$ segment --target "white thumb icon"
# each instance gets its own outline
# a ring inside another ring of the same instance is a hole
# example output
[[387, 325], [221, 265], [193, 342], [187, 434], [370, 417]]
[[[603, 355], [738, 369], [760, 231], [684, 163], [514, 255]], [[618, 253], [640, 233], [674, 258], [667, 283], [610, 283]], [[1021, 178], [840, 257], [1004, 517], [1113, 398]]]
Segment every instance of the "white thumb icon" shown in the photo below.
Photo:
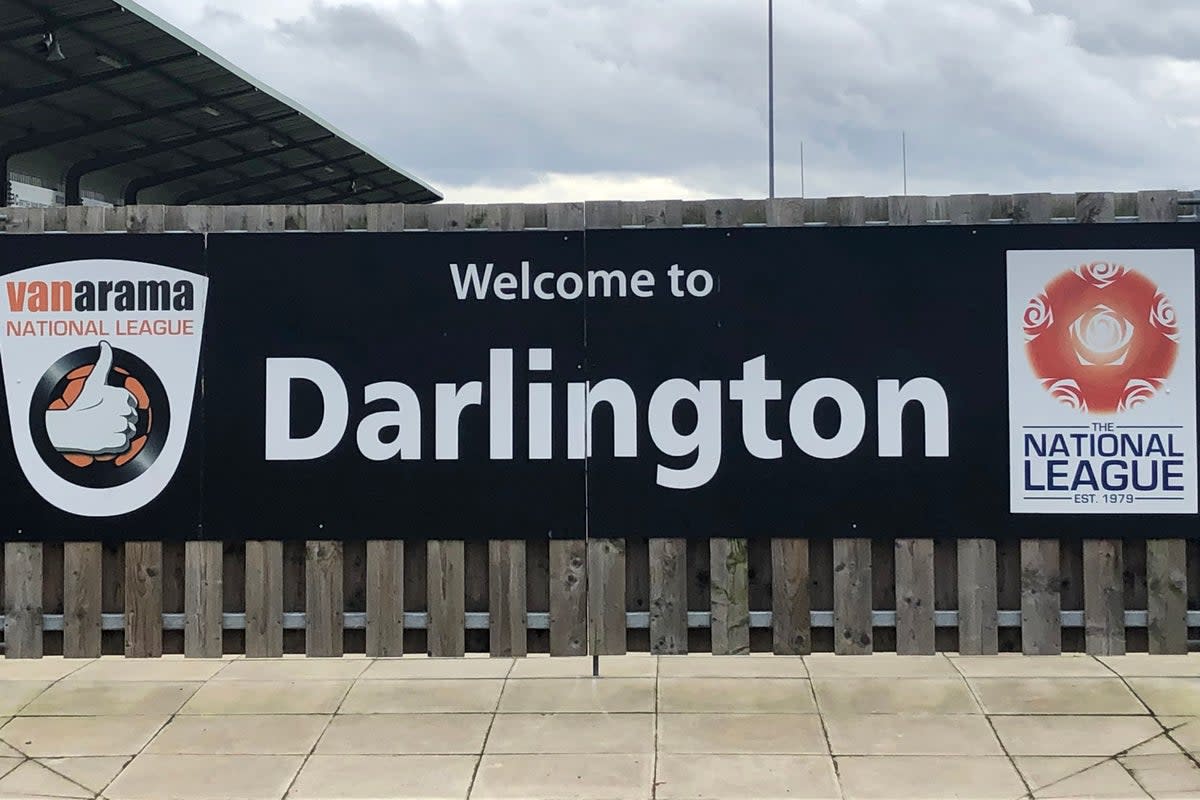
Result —
[[137, 402], [133, 394], [123, 387], [108, 386], [106, 381], [113, 364], [113, 351], [107, 341], [100, 341], [97, 361], [92, 371], [87, 377], [79, 394], [69, 408], [60, 410], [47, 410], [45, 417], [45, 426], [50, 443], [58, 452], [94, 455], [118, 454], [127, 450], [136, 430]]

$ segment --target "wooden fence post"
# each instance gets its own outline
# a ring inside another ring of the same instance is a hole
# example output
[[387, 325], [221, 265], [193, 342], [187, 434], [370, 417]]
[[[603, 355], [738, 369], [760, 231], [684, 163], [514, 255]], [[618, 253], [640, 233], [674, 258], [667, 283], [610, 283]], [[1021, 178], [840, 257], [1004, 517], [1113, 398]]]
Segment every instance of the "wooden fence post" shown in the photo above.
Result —
[[464, 542], [460, 540], [429, 540], [427, 547], [427, 572], [429, 626], [428, 631], [428, 655], [440, 657], [465, 655], [465, 563]]
[[650, 591], [649, 603], [650, 631], [650, 651], [655, 654], [684, 654], [688, 652], [687, 632], [686, 540], [677, 538], [651, 538], [648, 542]]
[[1021, 602], [1022, 648], [1025, 655], [1056, 655], [1062, 652], [1061, 633], [1061, 571], [1059, 541], [1051, 539], [1021, 540]]
[[863, 538], [849, 539], [835, 539], [833, 545], [834, 602], [833, 616], [834, 622], [834, 653], [845, 655], [870, 655], [873, 649], [872, 608], [872, 573], [871, 540]]
[[1083, 541], [1086, 645], [1087, 653], [1095, 655], [1123, 655], [1125, 651], [1123, 556], [1122, 541], [1114, 539], [1095, 540], [1090, 539]]
[[1186, 541], [1182, 539], [1152, 539], [1147, 541], [1148, 646], [1150, 654], [1187, 654], [1187, 554]]
[[489, 649], [493, 656], [519, 657], [527, 654], [527, 599], [526, 544], [525, 540], [490, 540], [489, 545]]
[[785, 655], [804, 655], [811, 652], [811, 603], [809, 557], [809, 543], [808, 539], [776, 538], [771, 541], [772, 555], [772, 601], [773, 653]]
[[396, 540], [369, 540], [367, 544], [366, 612], [367, 616], [366, 643], [366, 654], [372, 657], [387, 657], [404, 655], [404, 562], [405, 542]]
[[996, 545], [993, 539], [970, 538], [958, 540], [958, 578], [959, 652], [964, 655], [985, 655], [998, 653], [998, 609]]
[[549, 563], [550, 577], [549, 590], [550, 639], [549, 647], [551, 656], [575, 656], [588, 654], [588, 595], [586, 542], [582, 539], [552, 539], [549, 543]]
[[713, 654], [720, 655], [748, 654], [750, 650], [749, 586], [748, 573], [748, 548], [746, 538], [712, 538], [710, 542], [711, 642]]
[[163, 592], [162, 571], [163, 559], [161, 542], [126, 542], [125, 547], [125, 656], [136, 658], [152, 658], [161, 657], [163, 650]]
[[185, 653], [186, 657], [219, 658], [223, 653], [223, 546], [221, 541], [188, 541], [185, 545], [185, 578], [184, 583], [185, 605]]
[[344, 554], [342, 541], [307, 541], [305, 551], [305, 600], [306, 622], [305, 651], [308, 656], [319, 657], [342, 657], [344, 650]]
[[624, 654], [627, 648], [625, 610], [626, 585], [625, 566], [625, 539], [607, 538], [587, 540], [587, 586], [590, 650], [591, 655], [611, 655]]
[[10, 542], [4, 544], [4, 593], [6, 658], [18, 659], [41, 658], [43, 654], [43, 549], [42, 543]]
[[64, 546], [64, 612], [63, 655], [69, 658], [98, 658], [102, 651], [102, 545], [98, 542], [66, 542]]
[[895, 544], [896, 638], [897, 654], [933, 654], [935, 650], [934, 585], [934, 547], [932, 539], [898, 539]]
[[283, 656], [283, 545], [281, 541], [247, 541], [245, 549], [245, 598], [246, 626], [245, 647], [247, 658], [275, 658]]

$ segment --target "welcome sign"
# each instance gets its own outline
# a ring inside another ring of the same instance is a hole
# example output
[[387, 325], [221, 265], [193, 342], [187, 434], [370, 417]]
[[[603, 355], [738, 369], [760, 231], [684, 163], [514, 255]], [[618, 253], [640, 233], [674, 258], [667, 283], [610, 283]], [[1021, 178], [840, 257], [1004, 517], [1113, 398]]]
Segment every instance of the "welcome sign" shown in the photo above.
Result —
[[1183, 225], [396, 233], [3, 237], [0, 354], [8, 424], [0, 449], [0, 473], [14, 490], [0, 500], [4, 538], [479, 538], [617, 536], [1189, 536], [1196, 523], [1195, 251], [1200, 232]]

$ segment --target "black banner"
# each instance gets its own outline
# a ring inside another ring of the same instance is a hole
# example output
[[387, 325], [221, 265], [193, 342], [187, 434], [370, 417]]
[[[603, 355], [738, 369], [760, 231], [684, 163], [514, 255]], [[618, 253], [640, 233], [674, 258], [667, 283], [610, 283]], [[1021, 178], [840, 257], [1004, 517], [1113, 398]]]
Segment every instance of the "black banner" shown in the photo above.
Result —
[[0, 237], [6, 289], [1, 347], [8, 426], [0, 437], [1, 539], [575, 538], [584, 536], [1021, 537], [1194, 536], [1197, 519], [1195, 225], [959, 226], [411, 233], [153, 235]]

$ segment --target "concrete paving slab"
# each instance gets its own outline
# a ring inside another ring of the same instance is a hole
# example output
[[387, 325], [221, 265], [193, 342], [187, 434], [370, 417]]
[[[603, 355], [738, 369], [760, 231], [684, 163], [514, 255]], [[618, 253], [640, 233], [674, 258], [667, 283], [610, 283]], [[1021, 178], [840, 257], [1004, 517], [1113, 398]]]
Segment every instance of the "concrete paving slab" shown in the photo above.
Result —
[[648, 754], [571, 754], [503, 755], [483, 755], [471, 794], [472, 800], [609, 800], [615, 798], [649, 798], [653, 779], [653, 756]]
[[[593, 676], [593, 663], [591, 657], [550, 657], [543, 653], [516, 659], [509, 677], [515, 679], [540, 678], [589, 678]], [[623, 655], [606, 656], [600, 657], [600, 675], [606, 678], [653, 678], [659, 674], [660, 658], [644, 654], [627, 654]]]
[[17, 717], [0, 730], [0, 738], [24, 754], [34, 757], [73, 756], [131, 756], [141, 751], [168, 721], [168, 715], [124, 716], [100, 715], [88, 717], [68, 716], [44, 717]]
[[332, 718], [326, 715], [284, 714], [272, 715], [235, 714], [231, 715], [177, 715], [155, 737], [146, 748], [146, 753], [175, 754], [308, 755]]
[[538, 753], [571, 754], [603, 753], [610, 754], [653, 754], [655, 750], [655, 719], [652, 713], [586, 714], [570, 713], [544, 714], [514, 714], [497, 714], [488, 736], [486, 754], [534, 754]]
[[487, 713], [495, 710], [504, 682], [500, 680], [465, 679], [461, 680], [366, 680], [357, 682], [349, 693], [341, 709], [343, 714], [393, 713]]
[[104, 792], [107, 800], [162, 800], [165, 796], [177, 800], [226, 800], [231, 797], [240, 800], [280, 800], [305, 760], [301, 756], [144, 754], [135, 758]]
[[953, 714], [978, 714], [982, 712], [963, 678], [839, 678], [835, 679], [813, 679], [813, 686], [821, 713], [826, 715], [920, 713]]
[[1092, 798], [1109, 798], [1113, 800], [1129, 800], [1149, 797], [1129, 773], [1116, 760], [1107, 760], [1037, 790], [1032, 795], [1037, 800]]
[[29, 800], [33, 798], [82, 798], [88, 800], [94, 796], [95, 792], [66, 778], [34, 760], [27, 760], [0, 779], [0, 798], [18, 800]]
[[660, 753], [703, 754], [702, 753], [828, 755], [829, 750], [821, 718], [814, 714], [700, 714], [673, 713], [658, 715], [658, 748]]
[[500, 713], [535, 713], [604, 712], [608, 713], [651, 712], [655, 709], [655, 680], [647, 678], [577, 678], [538, 681], [522, 680], [510, 680], [505, 686], [499, 705]]
[[979, 757], [968, 759], [953, 759], [935, 756], [850, 756], [837, 758], [838, 773], [846, 800], [900, 800], [908, 798], [924, 800], [941, 797], [956, 797], [983, 800], [997, 799], [1012, 800], [1026, 794], [1025, 785], [1007, 757]]
[[1127, 679], [1129, 685], [1136, 694], [1150, 709], [1155, 715], [1170, 716], [1191, 716], [1200, 715], [1200, 679], [1185, 677], [1138, 677]]
[[1041, 715], [1019, 716], [995, 716], [990, 720], [1006, 751], [1011, 755], [1038, 756], [1086, 756], [1109, 757], [1157, 737], [1163, 730], [1153, 718], [1146, 716], [1059, 716]]
[[933, 755], [964, 756], [1005, 755], [987, 719], [977, 715], [891, 715], [872, 714], [843, 716], [826, 715], [824, 721], [833, 755]]
[[466, 797], [477, 762], [477, 756], [449, 755], [313, 755], [305, 764], [288, 795], [289, 800], [340, 800], [390, 798], [397, 800], [460, 800]]
[[182, 714], [226, 715], [231, 714], [331, 714], [337, 710], [352, 685], [351, 681], [334, 681], [318, 680], [269, 682], [261, 681], [226, 681], [214, 680], [202, 686], [181, 710]]
[[507, 678], [515, 659], [507, 658], [473, 657], [459, 658], [432, 658], [424, 656], [406, 656], [402, 658], [380, 659], [373, 662], [359, 677], [370, 680], [379, 679], [388, 680], [411, 679], [502, 679]]
[[1119, 678], [1040, 678], [971, 678], [970, 683], [988, 714], [1147, 714], [1147, 710]]
[[664, 656], [659, 659], [659, 675], [663, 677], [694, 677], [755, 678], [766, 677], [789, 678], [807, 678], [809, 673], [802, 657], [780, 657], [769, 655], [714, 656], [706, 654], [695, 655]]
[[751, 680], [724, 678], [659, 678], [659, 713], [746, 713], [771, 714], [817, 713], [811, 683], [805, 679], [762, 678]]
[[324, 755], [418, 755], [422, 754], [477, 755], [481, 753], [493, 719], [491, 714], [414, 714], [341, 714], [334, 717], [318, 744], [315, 752]]
[[1022, 678], [1043, 677], [1094, 677], [1111, 678], [1115, 675], [1107, 666], [1091, 656], [1080, 654], [1066, 654], [1050, 657], [1030, 657], [1017, 653], [985, 656], [950, 656], [951, 663], [966, 677], [1018, 677]]
[[658, 763], [655, 797], [661, 800], [764, 800], [771, 798], [838, 798], [840, 794], [831, 758], [827, 756], [748, 755], [719, 754], [713, 755], [660, 754]]
[[116, 715], [159, 715], [176, 713], [202, 686], [200, 682], [179, 683], [175, 682], [117, 681], [101, 682], [64, 680], [48, 688], [20, 710], [19, 715], [30, 716], [64, 715], [77, 716]]

